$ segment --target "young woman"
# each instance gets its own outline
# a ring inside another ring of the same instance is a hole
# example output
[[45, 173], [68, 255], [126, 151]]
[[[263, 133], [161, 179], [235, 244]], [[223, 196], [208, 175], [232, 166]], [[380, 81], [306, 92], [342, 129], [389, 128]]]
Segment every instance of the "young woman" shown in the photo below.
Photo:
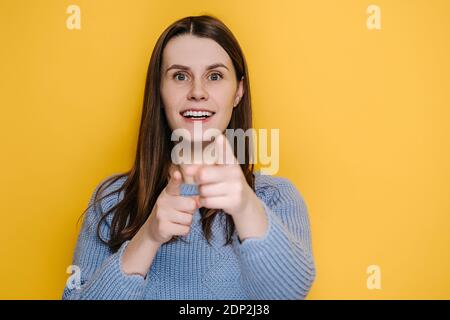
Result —
[[[219, 19], [209, 16], [192, 16], [175, 22], [165, 30], [158, 40], [153, 51], [148, 70], [136, 156], [132, 169], [126, 173], [109, 177], [99, 184], [92, 195], [77, 242], [73, 262], [79, 269], [79, 283], [65, 287], [62, 299], [302, 299], [306, 296], [315, 278], [315, 268], [311, 247], [309, 220], [306, 206], [296, 187], [287, 179], [253, 172], [253, 166], [251, 162], [186, 165], [174, 163], [172, 153], [175, 144], [171, 137], [173, 130], [181, 129], [193, 134], [195, 125], [202, 124], [202, 130], [250, 129], [252, 125], [250, 89], [247, 65], [239, 44], [228, 28]], [[231, 151], [235, 160], [236, 151], [225, 136], [220, 133], [213, 141], [216, 148]], [[200, 137], [200, 144], [203, 151], [210, 142]], [[245, 159], [249, 159], [249, 141], [245, 145]]]

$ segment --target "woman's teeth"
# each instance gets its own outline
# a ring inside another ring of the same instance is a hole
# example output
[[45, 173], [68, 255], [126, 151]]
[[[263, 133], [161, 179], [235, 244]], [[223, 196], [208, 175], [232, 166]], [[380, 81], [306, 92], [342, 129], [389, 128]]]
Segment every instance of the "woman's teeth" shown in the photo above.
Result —
[[184, 117], [194, 119], [199, 119], [199, 120], [208, 118], [214, 114], [213, 112], [205, 111], [186, 111], [182, 113], [183, 118]]

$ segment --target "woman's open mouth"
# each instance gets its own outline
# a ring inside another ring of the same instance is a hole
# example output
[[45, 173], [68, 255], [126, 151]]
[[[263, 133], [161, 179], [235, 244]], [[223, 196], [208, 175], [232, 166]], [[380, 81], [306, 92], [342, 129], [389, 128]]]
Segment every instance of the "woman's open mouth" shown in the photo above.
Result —
[[210, 118], [215, 114], [215, 112], [204, 110], [200, 110], [191, 109], [180, 112], [180, 114], [185, 120], [190, 121], [206, 121]]

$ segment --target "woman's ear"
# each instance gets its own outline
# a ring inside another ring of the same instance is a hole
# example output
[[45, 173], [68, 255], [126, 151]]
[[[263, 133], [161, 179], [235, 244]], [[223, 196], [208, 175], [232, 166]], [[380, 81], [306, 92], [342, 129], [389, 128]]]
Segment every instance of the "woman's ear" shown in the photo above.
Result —
[[243, 82], [244, 77], [242, 76], [241, 80], [239, 82], [238, 87], [235, 98], [233, 107], [237, 107], [244, 93]]

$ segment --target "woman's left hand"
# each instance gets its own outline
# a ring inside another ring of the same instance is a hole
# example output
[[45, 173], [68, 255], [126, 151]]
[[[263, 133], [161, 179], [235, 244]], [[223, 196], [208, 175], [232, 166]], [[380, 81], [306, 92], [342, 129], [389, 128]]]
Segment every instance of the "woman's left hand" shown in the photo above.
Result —
[[223, 134], [218, 136], [214, 142], [217, 154], [215, 164], [197, 165], [193, 165], [183, 166], [182, 170], [186, 176], [190, 176], [198, 187], [199, 195], [199, 207], [204, 207], [212, 209], [221, 209], [226, 213], [232, 216], [238, 234], [241, 241], [249, 237], [262, 237], [266, 232], [268, 225], [267, 216], [261, 201], [247, 182], [227, 138]]
[[246, 211], [247, 208], [257, 205], [256, 201], [258, 200], [254, 192], [247, 182], [239, 164], [235, 157], [228, 139], [223, 134], [218, 136], [214, 142], [217, 153], [215, 164], [204, 165], [200, 166], [196, 165], [186, 166], [183, 169], [186, 175], [193, 176], [194, 183], [198, 185], [200, 206], [213, 209], [222, 209], [231, 216], [235, 216]]

